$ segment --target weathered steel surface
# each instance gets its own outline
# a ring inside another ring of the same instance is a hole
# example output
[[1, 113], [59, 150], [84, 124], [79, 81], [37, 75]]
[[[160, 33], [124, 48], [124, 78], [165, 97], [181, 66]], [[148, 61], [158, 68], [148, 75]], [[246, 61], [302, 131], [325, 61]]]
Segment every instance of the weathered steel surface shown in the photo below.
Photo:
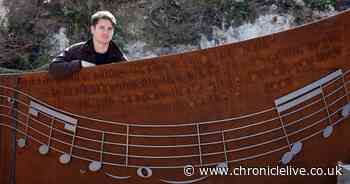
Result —
[[[6, 76], [0, 78], [1, 107], [0, 138], [1, 151], [0, 164], [0, 183], [9, 183], [15, 179], [17, 184], [70, 183], [170, 183], [196, 181], [200, 183], [328, 183], [335, 181], [335, 176], [300, 176], [296, 177], [268, 176], [201, 176], [198, 171], [198, 167], [213, 167], [225, 161], [231, 169], [241, 166], [249, 167], [288, 166], [309, 168], [314, 167], [335, 167], [337, 160], [349, 161], [350, 149], [350, 127], [344, 106], [348, 103], [350, 56], [350, 11], [315, 23], [283, 32], [234, 44], [187, 53], [122, 64], [107, 65], [86, 69], [69, 79], [60, 81], [49, 80], [46, 73]], [[303, 144], [300, 153], [294, 154], [292, 159], [287, 165], [281, 162], [283, 155], [295, 149], [298, 142]], [[24, 148], [16, 147], [16, 160], [11, 152], [16, 142], [11, 139], [16, 124], [18, 143], [26, 139]], [[89, 164], [93, 161], [102, 162], [101, 169], [95, 172], [89, 171]], [[183, 169], [187, 165], [195, 166], [194, 176], [184, 176]], [[66, 166], [58, 161], [63, 152], [73, 157]], [[41, 155], [37, 150], [44, 144], [48, 145], [49, 151], [47, 155]], [[332, 134], [327, 138], [323, 137], [324, 130], [333, 128]], [[138, 169], [144, 175], [152, 175], [148, 177], [142, 177], [137, 174]], [[15, 176], [11, 178], [10, 168], [14, 168]]]

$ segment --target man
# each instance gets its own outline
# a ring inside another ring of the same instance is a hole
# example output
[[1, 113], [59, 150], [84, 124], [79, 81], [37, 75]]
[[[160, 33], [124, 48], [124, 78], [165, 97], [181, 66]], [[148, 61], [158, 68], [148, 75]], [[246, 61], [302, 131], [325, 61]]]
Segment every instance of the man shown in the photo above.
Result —
[[116, 26], [116, 20], [114, 16], [110, 12], [106, 11], [97, 11], [91, 18], [91, 23], [90, 30], [93, 38], [85, 42], [78, 43], [71, 46], [66, 49], [53, 59], [53, 60], [49, 67], [49, 77], [56, 79], [64, 79], [81, 70], [82, 67], [88, 67], [102, 64], [106, 64], [114, 62], [123, 62], [128, 60], [126, 58], [117, 46], [112, 40], [113, 35], [114, 31], [114, 26]]
[[336, 0], [336, 4], [335, 6], [336, 10], [341, 11], [343, 11], [349, 8], [350, 8], [350, 0]]

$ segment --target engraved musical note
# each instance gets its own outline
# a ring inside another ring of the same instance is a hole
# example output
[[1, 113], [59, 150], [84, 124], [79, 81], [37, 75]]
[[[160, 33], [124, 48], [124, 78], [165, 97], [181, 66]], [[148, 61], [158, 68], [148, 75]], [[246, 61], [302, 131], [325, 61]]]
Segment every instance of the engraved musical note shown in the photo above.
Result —
[[72, 154], [73, 156], [73, 150], [75, 142], [75, 140], [77, 132], [75, 130], [72, 138], [72, 140], [69, 155], [68, 153], [64, 153], [60, 156], [59, 160], [61, 164], [68, 164], [71, 160]]
[[50, 147], [52, 134], [54, 122], [55, 122], [55, 121], [54, 117], [51, 121], [50, 128], [49, 137], [48, 135], [48, 140], [47, 144], [44, 144], [40, 146], [38, 150], [40, 154], [45, 155], [47, 155], [49, 151]]
[[17, 140], [17, 143], [18, 147], [23, 148], [24, 148], [27, 142], [28, 132], [28, 131], [30, 127], [30, 123], [31, 115], [34, 114], [34, 116], [38, 116], [37, 115], [38, 112], [35, 110], [31, 108], [29, 108], [29, 111], [26, 121], [24, 136], [24, 138], [21, 138]]
[[289, 148], [289, 152], [287, 152], [282, 156], [281, 160], [283, 164], [287, 164], [288, 163], [293, 159], [294, 155], [292, 151], [291, 143], [290, 142], [287, 132], [286, 132], [284, 123], [280, 113], [281, 111], [278, 110], [278, 106], [277, 109], [277, 111], [280, 122], [280, 125], [282, 129], [284, 135], [288, 146]]
[[103, 131], [101, 140], [100, 153], [100, 160], [98, 161], [92, 161], [89, 165], [89, 170], [93, 172], [99, 171], [102, 167], [103, 159], [104, 147], [105, 135], [105, 131], [104, 133]]
[[279, 98], [275, 100], [275, 103], [279, 119], [280, 119], [281, 127], [286, 138], [287, 143], [289, 148], [289, 152], [286, 152], [282, 157], [282, 164], [286, 164], [290, 162], [296, 154], [300, 152], [302, 148], [302, 143], [298, 142], [293, 144], [291, 144], [287, 134], [285, 130], [285, 126], [282, 118], [281, 113], [306, 101], [321, 94], [323, 103], [325, 107], [327, 113], [328, 125], [326, 129], [324, 129], [323, 135], [325, 138], [331, 135], [333, 128], [329, 125], [332, 123], [331, 121], [329, 109], [323, 89], [323, 85], [341, 76], [342, 76], [342, 70], [338, 70], [324, 77], [319, 80], [312, 83], [285, 96]]
[[224, 151], [225, 161], [218, 164], [217, 165], [216, 167], [219, 168], [228, 168], [228, 158], [226, 144], [225, 139], [224, 132], [223, 130], [221, 131], [222, 137], [222, 141], [224, 149]]
[[[70, 162], [74, 145], [74, 142], [76, 134], [76, 128], [78, 120], [52, 109], [33, 101], [30, 101], [29, 114], [33, 115], [33, 116], [37, 117], [39, 112], [41, 112], [46, 116], [53, 118], [53, 122], [56, 119], [61, 121], [56, 121], [64, 123], [64, 127], [65, 129], [74, 133], [71, 144], [70, 152], [68, 153], [63, 153], [60, 157], [59, 159], [60, 163], [64, 164], [68, 164]], [[39, 147], [39, 152], [44, 155], [48, 154], [50, 144], [44, 144]], [[51, 124], [50, 129], [50, 134], [49, 141], [50, 141], [53, 128]], [[28, 128], [28, 126], [25, 127]]]
[[61, 120], [60, 122], [64, 123], [64, 128], [72, 132], [75, 132], [78, 120], [62, 113], [47, 107], [36, 102], [32, 101], [30, 103], [30, 107], [37, 115], [37, 112], [41, 112], [52, 117], [58, 119], [56, 120]]
[[328, 138], [330, 135], [331, 137], [331, 135], [333, 131], [333, 127], [331, 126], [332, 122], [331, 117], [329, 110], [329, 109], [325, 96], [324, 91], [322, 85], [320, 85], [320, 86], [322, 97], [323, 102], [326, 109], [327, 117], [328, 121], [327, 122], [327, 127], [323, 130], [323, 134], [322, 134], [324, 138]]

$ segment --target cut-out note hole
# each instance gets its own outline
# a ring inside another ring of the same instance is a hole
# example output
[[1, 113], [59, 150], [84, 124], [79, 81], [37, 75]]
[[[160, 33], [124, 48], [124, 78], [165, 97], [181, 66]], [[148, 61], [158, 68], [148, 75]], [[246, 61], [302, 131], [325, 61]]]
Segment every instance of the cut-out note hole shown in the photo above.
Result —
[[286, 152], [282, 157], [281, 161], [282, 161], [283, 164], [287, 164], [293, 159], [294, 155], [292, 152]]
[[350, 104], [345, 105], [342, 109], [341, 114], [344, 118], [345, 117], [349, 116], [350, 110]]
[[21, 138], [17, 140], [17, 144], [19, 148], [24, 148], [26, 144], [26, 140], [23, 138]]
[[227, 162], [224, 162], [217, 164], [216, 168], [228, 168], [228, 163]]
[[147, 167], [140, 167], [142, 168], [138, 168], [137, 173], [137, 175], [143, 178], [148, 178], [152, 176], [152, 174], [153, 174], [151, 169]]
[[331, 126], [327, 126], [323, 131], [323, 136], [324, 138], [328, 138], [332, 133], [333, 131], [333, 127]]
[[298, 154], [301, 150], [303, 145], [301, 142], [297, 142], [293, 144], [292, 147], [291, 151], [294, 155]]
[[39, 153], [43, 155], [47, 155], [49, 151], [49, 149], [48, 145], [44, 144], [40, 146], [38, 152], [39, 150]]
[[225, 175], [225, 171], [224, 173], [225, 169], [228, 169], [228, 163], [227, 162], [223, 162], [218, 164], [217, 164], [216, 168], [221, 168], [219, 169], [218, 170], [218, 174], [223, 175]]
[[63, 164], [68, 164], [70, 162], [71, 158], [71, 156], [69, 154], [65, 153], [66, 154], [62, 154], [59, 159], [60, 163]]
[[8, 96], [7, 101], [12, 104], [14, 103], [14, 99], [10, 97], [9, 98]]
[[89, 170], [93, 172], [99, 171], [101, 169], [102, 165], [102, 163], [97, 161], [94, 161], [90, 163], [89, 166]]

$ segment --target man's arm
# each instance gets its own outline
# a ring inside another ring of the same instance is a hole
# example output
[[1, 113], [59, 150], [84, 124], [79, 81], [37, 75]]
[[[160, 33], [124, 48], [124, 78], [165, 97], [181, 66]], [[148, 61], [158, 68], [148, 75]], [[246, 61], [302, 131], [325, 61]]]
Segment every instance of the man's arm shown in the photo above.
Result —
[[63, 79], [68, 77], [81, 70], [82, 65], [80, 60], [71, 60], [69, 56], [69, 49], [70, 48], [66, 49], [53, 59], [52, 63], [49, 66], [49, 77], [55, 79]]
[[122, 53], [122, 60], [120, 61], [125, 62], [129, 61], [128, 60], [127, 56], [126, 55]]

